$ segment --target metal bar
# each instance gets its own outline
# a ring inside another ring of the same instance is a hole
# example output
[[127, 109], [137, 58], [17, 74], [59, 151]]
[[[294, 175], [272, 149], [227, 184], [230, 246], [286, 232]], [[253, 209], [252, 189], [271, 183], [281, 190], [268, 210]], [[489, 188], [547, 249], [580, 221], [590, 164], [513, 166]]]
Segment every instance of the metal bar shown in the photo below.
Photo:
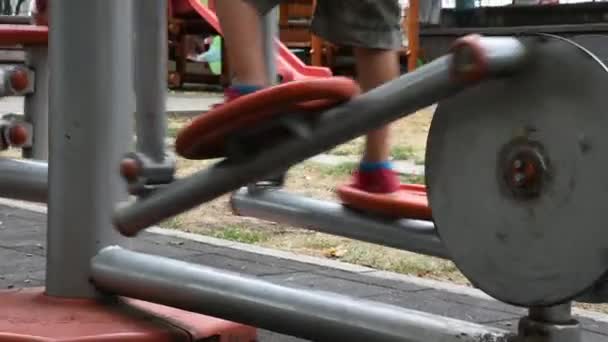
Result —
[[26, 121], [32, 124], [33, 129], [32, 146], [28, 148], [24, 148], [22, 152], [23, 157], [39, 160], [48, 160], [49, 138], [49, 79], [48, 48], [45, 46], [34, 46], [26, 48], [26, 65], [35, 71], [35, 77], [34, 92], [25, 96], [24, 103], [24, 116]]
[[26, 25], [31, 24], [32, 20], [32, 16], [16, 15], [0, 15], [0, 24], [9, 24]]
[[[328, 110], [323, 113], [317, 125], [306, 137], [294, 138], [279, 145], [269, 148], [267, 152], [240, 162], [225, 161], [176, 182], [156, 193], [131, 205], [121, 207], [115, 212], [114, 221], [117, 228], [125, 235], [134, 235], [139, 231], [241, 187], [246, 184], [268, 177], [278, 170], [285, 170], [294, 165], [342, 143], [349, 141], [368, 132], [453, 95], [476, 82], [462, 83], [451, 77], [452, 57], [448, 55], [431, 62], [412, 72], [363, 94], [346, 103]], [[488, 60], [488, 64], [492, 65], [493, 60]]]
[[277, 21], [278, 11], [278, 7], [275, 7], [264, 16], [262, 18], [263, 48], [268, 81], [270, 85], [275, 85], [277, 82], [276, 53], [276, 47], [275, 38], [277, 35], [277, 29], [278, 25]]
[[261, 280], [229, 272], [176, 260], [134, 252], [115, 247], [110, 247], [101, 251], [92, 261], [92, 280], [101, 290], [110, 293], [157, 303], [204, 314], [316, 341], [414, 341], [459, 342], [502, 341], [507, 333], [502, 330], [486, 327], [471, 323], [336, 294], [297, 289], [277, 285]]
[[52, 72], [50, 91], [50, 143], [47, 270], [46, 283], [46, 293], [51, 296], [78, 298], [88, 298], [98, 296], [97, 291], [90, 282], [90, 260], [103, 247], [119, 243], [120, 237], [112, 227], [110, 214], [116, 202], [127, 198], [126, 190], [117, 170], [121, 158], [127, 151], [132, 135], [133, 94], [131, 40], [131, 1], [117, 0], [63, 0], [50, 2], [51, 10], [51, 29], [50, 64]]
[[43, 203], [47, 203], [48, 187], [48, 167], [47, 163], [31, 161], [0, 158], [0, 197]]
[[398, 221], [361, 214], [346, 208], [338, 203], [319, 200], [278, 190], [258, 190], [250, 193], [246, 188], [242, 188], [232, 195], [231, 204], [234, 213], [238, 215], [252, 217], [294, 226], [396, 248], [422, 254], [448, 259], [448, 254], [438, 236], [433, 223], [428, 221], [412, 220], [403, 219]]
[[165, 157], [166, 112], [167, 78], [167, 58], [168, 54], [167, 37], [167, 0], [138, 0], [134, 3], [137, 9], [133, 11], [134, 17], [135, 45], [134, 53], [135, 63], [136, 120], [137, 150], [146, 155], [154, 162], [162, 163]]

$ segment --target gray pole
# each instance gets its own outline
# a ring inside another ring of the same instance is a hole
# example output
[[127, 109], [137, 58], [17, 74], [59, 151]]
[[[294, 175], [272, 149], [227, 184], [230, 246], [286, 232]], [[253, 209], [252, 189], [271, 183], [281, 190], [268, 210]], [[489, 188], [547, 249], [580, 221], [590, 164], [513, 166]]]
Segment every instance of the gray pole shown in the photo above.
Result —
[[439, 238], [433, 223], [428, 221], [402, 219], [402, 220], [383, 219], [379, 217], [372, 217], [347, 209], [340, 203], [320, 200], [278, 190], [262, 190], [250, 193], [245, 187], [233, 193], [231, 200], [231, 206], [235, 214], [279, 223], [359, 240], [432, 256], [449, 259], [449, 255]]
[[277, 36], [277, 25], [278, 7], [276, 7], [267, 13], [262, 19], [263, 45], [263, 52], [264, 50], [266, 68], [269, 85], [273, 85], [277, 83], [276, 53], [275, 37]]
[[438, 342], [492, 342], [507, 341], [507, 333], [502, 330], [421, 312], [337, 294], [292, 288], [276, 285], [266, 281], [208, 267], [162, 257], [143, 254], [116, 247], [108, 247], [92, 260], [93, 282], [107, 292], [187, 310], [316, 341], [361, 341]]
[[134, 2], [135, 10], [133, 11], [134, 19], [135, 45], [134, 53], [135, 63], [136, 120], [137, 149], [155, 162], [160, 163], [164, 160], [165, 152], [166, 114], [167, 62], [168, 55], [167, 38], [167, 0], [138, 0]]
[[48, 160], [49, 136], [49, 77], [48, 50], [47, 46], [34, 46], [26, 48], [26, 65], [35, 71], [35, 76], [34, 93], [25, 96], [24, 107], [25, 120], [32, 124], [33, 129], [32, 146], [28, 148], [23, 148], [23, 157], [39, 160]]
[[46, 203], [48, 194], [48, 168], [45, 162], [26, 160], [16, 160], [5, 158], [0, 158], [0, 197], [36, 202]]
[[125, 187], [119, 176], [118, 168], [120, 159], [127, 151], [132, 131], [132, 115], [134, 111], [132, 98], [131, 1], [119, 0], [63, 0], [51, 2], [50, 51], [51, 78], [50, 95], [50, 144], [47, 269], [46, 282], [46, 294], [53, 296], [79, 298], [90, 298], [96, 296], [97, 292], [89, 280], [91, 258], [102, 248], [120, 241], [118, 234], [112, 227], [111, 214], [117, 201], [126, 199]]

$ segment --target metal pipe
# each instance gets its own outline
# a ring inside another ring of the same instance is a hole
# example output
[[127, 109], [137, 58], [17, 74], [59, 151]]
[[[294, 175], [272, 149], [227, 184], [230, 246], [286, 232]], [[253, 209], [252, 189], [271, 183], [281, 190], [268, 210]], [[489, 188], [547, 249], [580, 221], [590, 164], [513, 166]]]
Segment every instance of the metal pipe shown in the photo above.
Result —
[[277, 36], [277, 25], [278, 7], [275, 7], [262, 17], [263, 48], [265, 63], [269, 85], [275, 85], [277, 82], [276, 53], [275, 37]]
[[48, 160], [49, 138], [49, 79], [48, 48], [45, 46], [32, 46], [26, 48], [26, 58], [25, 62], [28, 67], [34, 70], [35, 76], [34, 92], [25, 96], [24, 103], [24, 116], [26, 121], [33, 125], [32, 147], [24, 148], [22, 153], [23, 157], [39, 160]]
[[448, 254], [438, 236], [433, 223], [428, 221], [412, 220], [403, 219], [398, 221], [377, 217], [372, 218], [368, 215], [364, 215], [348, 209], [338, 203], [319, 200], [278, 190], [262, 190], [251, 192], [244, 187], [232, 194], [231, 203], [234, 213], [238, 215], [252, 217], [294, 226], [396, 248], [422, 254], [448, 259]]
[[108, 247], [100, 252], [92, 261], [92, 280], [103, 292], [144, 300], [217, 317], [303, 338], [319, 341], [420, 341], [463, 342], [500, 341], [507, 333], [502, 330], [486, 327], [471, 323], [336, 294], [297, 289], [276, 285], [266, 281], [208, 267], [162, 257], [133, 252], [116, 247]]
[[167, 0], [139, 0], [134, 3], [137, 9], [133, 11], [134, 17], [135, 47], [134, 52], [135, 64], [136, 120], [137, 150], [146, 155], [154, 162], [162, 163], [165, 157], [166, 114], [167, 72], [167, 58], [168, 54], [167, 39], [167, 20], [166, 16]]
[[31, 16], [17, 15], [0, 15], [0, 24], [7, 24], [26, 25], [31, 24], [32, 18]]
[[17, 160], [0, 158], [0, 197], [35, 202], [46, 203], [48, 194], [48, 167], [47, 163], [23, 160]]
[[64, 0], [50, 2], [51, 24], [50, 68], [52, 72], [50, 91], [50, 129], [49, 200], [48, 211], [46, 293], [51, 296], [78, 298], [89, 298], [98, 296], [97, 291], [90, 282], [90, 260], [102, 248], [120, 243], [120, 236], [112, 228], [111, 213], [116, 202], [127, 198], [126, 190], [117, 170], [121, 158], [127, 151], [132, 139], [133, 90], [132, 86], [131, 1], [117, 0]]
[[529, 59], [526, 46], [519, 40], [513, 37], [484, 37], [476, 35], [469, 35], [455, 41], [451, 49], [454, 58], [453, 65], [454, 76], [464, 80], [475, 81], [486, 78], [490, 75], [503, 76], [507, 76], [518, 71], [524, 66]]
[[117, 228], [125, 235], [134, 235], [139, 231], [197, 206], [250, 183], [271, 176], [277, 170], [284, 170], [335, 146], [353, 139], [368, 132], [453, 95], [477, 83], [459, 81], [451, 76], [452, 56], [448, 55], [437, 59], [412, 72], [363, 94], [346, 103], [330, 109], [323, 113], [314, 130], [309, 131], [307, 137], [295, 138], [270, 148], [265, 152], [247, 160], [236, 162], [227, 160], [174, 183], [162, 190], [133, 204], [121, 207], [115, 212], [114, 221]]

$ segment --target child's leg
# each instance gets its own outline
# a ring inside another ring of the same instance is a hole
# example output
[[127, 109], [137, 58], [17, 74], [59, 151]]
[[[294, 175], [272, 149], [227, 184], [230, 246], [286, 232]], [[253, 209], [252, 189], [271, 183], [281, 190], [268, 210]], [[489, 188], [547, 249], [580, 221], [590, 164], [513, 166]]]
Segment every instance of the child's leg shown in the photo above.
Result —
[[260, 21], [260, 16], [255, 8], [248, 2], [241, 0], [225, 0], [216, 2], [216, 10], [224, 36], [227, 58], [234, 78], [236, 82], [251, 85], [264, 86], [268, 84], [266, 78], [264, 57], [262, 49], [262, 35]]
[[[401, 24], [401, 8], [398, 0], [318, 0], [312, 30], [318, 35], [335, 44], [354, 47], [360, 85], [366, 91], [393, 79], [399, 76], [400, 70], [396, 50], [400, 48], [402, 43]], [[377, 193], [390, 193], [399, 189], [399, 179], [397, 174], [392, 171], [389, 161], [390, 144], [388, 127], [368, 133], [365, 153], [358, 171], [355, 175], [354, 185], [365, 191]]]
[[[396, 78], [400, 75], [400, 69], [397, 52], [390, 50], [371, 49], [361, 48], [355, 48], [355, 52], [358, 80], [364, 92], [365, 92]], [[390, 154], [389, 127], [387, 126], [369, 133], [367, 136], [365, 152], [363, 156], [364, 162], [379, 162], [388, 161]]]
[[268, 85], [263, 48], [263, 37], [260, 18], [279, 2], [275, 0], [223, 0], [216, 2], [216, 11], [223, 31], [227, 57], [232, 75], [232, 86], [228, 93], [229, 98], [252, 92]]

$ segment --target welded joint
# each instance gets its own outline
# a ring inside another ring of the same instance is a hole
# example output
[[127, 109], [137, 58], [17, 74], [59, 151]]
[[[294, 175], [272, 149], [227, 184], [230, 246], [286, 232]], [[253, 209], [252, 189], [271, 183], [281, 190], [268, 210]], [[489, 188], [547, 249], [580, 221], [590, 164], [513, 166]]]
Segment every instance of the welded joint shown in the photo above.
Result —
[[176, 159], [173, 154], [166, 152], [163, 160], [159, 162], [154, 160], [143, 153], [135, 152], [125, 155], [120, 164], [120, 173], [127, 183], [129, 193], [136, 196], [144, 197], [170, 184], [174, 181]]

